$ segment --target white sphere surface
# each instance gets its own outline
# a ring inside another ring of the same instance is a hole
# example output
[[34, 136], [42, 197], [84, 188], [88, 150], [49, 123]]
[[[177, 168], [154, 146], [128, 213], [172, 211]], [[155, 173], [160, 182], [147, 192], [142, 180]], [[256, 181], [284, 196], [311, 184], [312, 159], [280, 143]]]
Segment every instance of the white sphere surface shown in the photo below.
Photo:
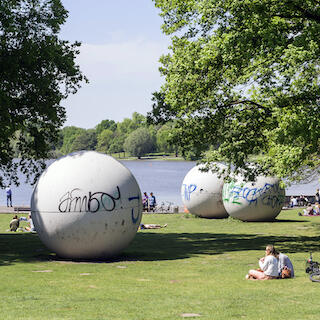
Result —
[[235, 182], [225, 183], [223, 189], [223, 203], [228, 213], [231, 217], [239, 219], [243, 221], [267, 221], [274, 220], [281, 210], [285, 200], [285, 190], [279, 186], [280, 181], [279, 178], [263, 176], [259, 176], [255, 182], [245, 182], [242, 178], [237, 178]]
[[[226, 218], [228, 215], [223, 205], [222, 196], [222, 191], [224, 182], [222, 177], [219, 178], [217, 173], [210, 171], [205, 172], [200, 170], [201, 169], [201, 165], [194, 167], [188, 172], [183, 181], [181, 189], [181, 195], [184, 206], [188, 209], [189, 212], [198, 216], [206, 218]], [[226, 167], [225, 165], [219, 164], [220, 168]]]
[[140, 188], [131, 172], [119, 162], [110, 156], [92, 151], [82, 151], [70, 154], [55, 161], [42, 174], [34, 190], [31, 200], [31, 213], [35, 228], [40, 238], [48, 248], [52, 250], [62, 257], [80, 259], [89, 259], [109, 257], [115, 255], [128, 246], [133, 239], [138, 229], [142, 215], [142, 205]]

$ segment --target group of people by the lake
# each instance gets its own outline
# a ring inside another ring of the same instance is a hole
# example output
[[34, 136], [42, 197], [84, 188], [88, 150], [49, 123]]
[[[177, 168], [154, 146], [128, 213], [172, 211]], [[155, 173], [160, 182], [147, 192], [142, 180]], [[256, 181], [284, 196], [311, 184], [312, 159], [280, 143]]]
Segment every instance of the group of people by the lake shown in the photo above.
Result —
[[[19, 231], [36, 232], [31, 216], [31, 214], [29, 214], [27, 218], [23, 216], [19, 218], [17, 215], [14, 215], [12, 220], [11, 220], [9, 224], [10, 230], [14, 232]], [[25, 221], [27, 222], [27, 226], [23, 228], [20, 228], [20, 221]]]
[[294, 269], [292, 263], [287, 255], [277, 251], [273, 245], [266, 245], [265, 256], [259, 259], [259, 269], [251, 269], [246, 276], [246, 279], [255, 280], [266, 280], [277, 279], [294, 278]]
[[299, 212], [298, 215], [303, 216], [301, 215], [307, 216], [311, 216], [320, 215], [320, 193], [318, 188], [315, 193], [314, 199], [309, 199], [305, 196], [303, 195], [298, 196], [300, 197], [291, 196], [290, 198], [290, 202], [289, 207], [292, 208], [299, 206], [300, 207], [305, 207], [303, 208], [302, 208], [302, 212]]
[[[309, 203], [319, 204], [320, 202], [320, 192], [318, 188], [315, 193], [315, 196], [310, 199], [304, 195], [296, 196], [291, 196], [290, 198], [290, 202], [289, 206], [292, 208], [298, 206], [305, 206], [309, 205]], [[314, 197], [314, 201], [312, 201], [313, 199]]]
[[156, 199], [152, 191], [151, 193], [150, 191], [150, 195], [148, 196], [147, 192], [144, 192], [142, 200], [143, 206], [143, 211], [146, 212], [154, 212], [157, 202], [156, 204]]

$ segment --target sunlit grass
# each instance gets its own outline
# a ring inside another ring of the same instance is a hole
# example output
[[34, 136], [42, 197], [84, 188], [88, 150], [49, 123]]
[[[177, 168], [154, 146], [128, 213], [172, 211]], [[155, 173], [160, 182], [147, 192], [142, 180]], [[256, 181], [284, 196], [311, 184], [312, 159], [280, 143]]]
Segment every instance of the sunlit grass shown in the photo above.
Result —
[[[51, 252], [46, 249], [35, 234], [6, 232], [11, 215], [0, 215], [0, 261], [1, 267], [0, 286], [2, 319], [178, 319], [182, 319], [182, 314], [198, 314], [200, 319], [318, 319], [318, 303], [320, 296], [320, 284], [311, 282], [305, 272], [305, 261], [312, 250], [315, 260], [320, 260], [320, 217], [299, 217], [296, 210], [282, 211], [275, 223], [245, 223], [233, 219], [215, 220], [199, 219], [187, 214], [148, 214], [143, 217], [143, 223], [152, 223], [169, 224], [165, 229], [139, 231], [132, 244], [117, 258], [102, 262], [76, 262], [60, 260]], [[249, 268], [256, 268], [258, 259], [263, 255], [265, 244], [273, 244], [290, 257], [295, 266], [296, 279], [265, 281], [247, 281], [243, 279]]]

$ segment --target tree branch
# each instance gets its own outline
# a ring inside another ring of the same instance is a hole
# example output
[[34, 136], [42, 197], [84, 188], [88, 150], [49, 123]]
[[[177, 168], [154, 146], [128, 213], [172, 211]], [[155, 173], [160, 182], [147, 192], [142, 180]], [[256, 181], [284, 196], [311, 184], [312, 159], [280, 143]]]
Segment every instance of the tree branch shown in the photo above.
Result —
[[264, 106], [253, 101], [249, 100], [241, 100], [239, 101], [234, 101], [226, 105], [226, 106], [230, 106], [240, 104], [248, 104], [253, 105], [257, 107], [261, 108], [265, 110], [267, 110], [269, 109]]

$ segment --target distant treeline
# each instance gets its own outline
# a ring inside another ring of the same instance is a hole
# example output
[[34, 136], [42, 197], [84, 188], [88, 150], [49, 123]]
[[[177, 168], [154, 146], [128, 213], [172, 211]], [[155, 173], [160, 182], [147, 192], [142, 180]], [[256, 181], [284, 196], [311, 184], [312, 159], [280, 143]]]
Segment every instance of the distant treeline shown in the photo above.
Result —
[[59, 142], [53, 148], [51, 156], [54, 158], [73, 152], [83, 150], [95, 150], [107, 154], [121, 153], [127, 156], [141, 157], [151, 153], [168, 154], [172, 154], [182, 156], [186, 159], [191, 160], [195, 160], [194, 156], [190, 154], [184, 155], [180, 153], [173, 141], [174, 124], [169, 122], [161, 125], [148, 124], [146, 117], [134, 111], [131, 118], [126, 118], [121, 122], [116, 122], [112, 120], [103, 120], [92, 129], [86, 129], [73, 126], [64, 127], [60, 132]]

